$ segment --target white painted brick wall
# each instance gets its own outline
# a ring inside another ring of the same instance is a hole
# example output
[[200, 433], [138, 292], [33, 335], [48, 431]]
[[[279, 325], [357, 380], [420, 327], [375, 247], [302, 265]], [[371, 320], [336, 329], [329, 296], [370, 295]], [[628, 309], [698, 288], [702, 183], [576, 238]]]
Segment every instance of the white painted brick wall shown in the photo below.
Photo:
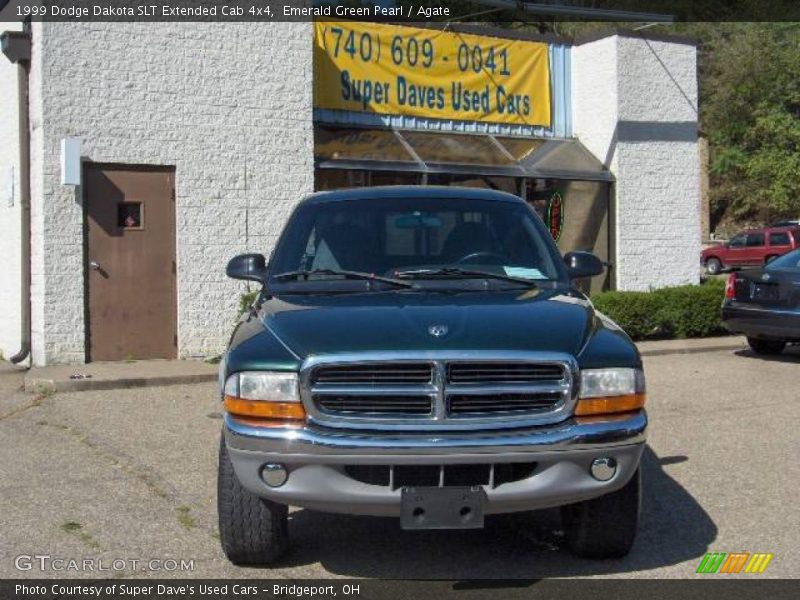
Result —
[[[34, 62], [34, 77], [40, 88], [40, 122], [34, 130], [33, 167], [41, 181], [34, 194], [34, 231], [40, 240], [34, 251], [34, 361], [38, 364], [83, 361], [85, 332], [83, 279], [82, 212], [80, 191], [59, 185], [59, 142], [65, 136], [81, 137], [83, 155], [90, 161], [176, 166], [176, 200], [179, 356], [206, 355], [220, 352], [228, 341], [242, 284], [226, 279], [223, 269], [230, 256], [243, 251], [269, 252], [291, 208], [313, 189], [312, 83], [311, 34], [310, 23], [244, 24], [161, 23], [157, 24], [49, 23], [34, 25], [34, 49], [41, 55]], [[250, 207], [249, 238], [245, 238], [244, 215]]]
[[613, 158], [614, 136], [618, 119], [617, 68], [617, 40], [615, 35], [581, 46], [573, 47], [571, 59], [572, 69], [572, 111], [573, 133], [596, 157], [613, 170]]
[[[18, 117], [18, 67], [0, 54], [0, 254], [3, 266], [0, 270], [0, 354], [6, 359], [20, 351], [20, 320], [21, 300], [20, 281], [21, 277], [20, 248], [20, 189]], [[0, 22], [0, 31], [21, 31], [21, 24]]]
[[696, 133], [697, 107], [696, 52], [692, 45], [621, 36], [613, 36], [577, 47], [573, 51], [573, 101], [575, 133], [615, 173], [617, 243], [615, 264], [618, 290], [640, 290], [699, 282], [700, 229], [699, 206], [700, 181]]

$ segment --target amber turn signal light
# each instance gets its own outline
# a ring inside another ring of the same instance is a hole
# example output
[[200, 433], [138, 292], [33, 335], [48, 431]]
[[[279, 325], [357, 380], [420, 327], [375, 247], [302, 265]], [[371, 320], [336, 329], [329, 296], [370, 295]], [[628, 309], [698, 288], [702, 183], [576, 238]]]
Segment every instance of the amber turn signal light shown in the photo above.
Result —
[[298, 402], [279, 402], [248, 400], [225, 395], [224, 400], [224, 407], [227, 412], [235, 416], [265, 419], [291, 421], [305, 420], [306, 414], [302, 404]]
[[576, 405], [575, 416], [603, 415], [614, 413], [628, 412], [640, 409], [644, 407], [646, 396], [644, 393], [638, 393], [619, 396], [615, 396], [580, 399]]

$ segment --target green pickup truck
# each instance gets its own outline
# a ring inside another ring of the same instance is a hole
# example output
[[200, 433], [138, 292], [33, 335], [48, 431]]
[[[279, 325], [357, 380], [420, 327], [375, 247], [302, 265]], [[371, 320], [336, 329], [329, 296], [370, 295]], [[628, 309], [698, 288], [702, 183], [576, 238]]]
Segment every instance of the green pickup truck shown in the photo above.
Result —
[[235, 256], [228, 264], [227, 275], [263, 285], [253, 307], [239, 320], [220, 366], [220, 385], [225, 414], [219, 457], [218, 502], [221, 544], [228, 558], [235, 564], [268, 564], [278, 559], [288, 547], [288, 505], [329, 512], [397, 517], [403, 529], [483, 528], [485, 515], [561, 507], [566, 543], [579, 556], [603, 558], [624, 556], [631, 548], [637, 528], [641, 496], [640, 459], [646, 438], [645, 385], [641, 360], [635, 345], [615, 323], [597, 311], [572, 282], [603, 273], [599, 258], [581, 251], [560, 256], [548, 231], [533, 210], [517, 196], [487, 190], [424, 186], [371, 188], [314, 194], [298, 204], [268, 261], [260, 253]]

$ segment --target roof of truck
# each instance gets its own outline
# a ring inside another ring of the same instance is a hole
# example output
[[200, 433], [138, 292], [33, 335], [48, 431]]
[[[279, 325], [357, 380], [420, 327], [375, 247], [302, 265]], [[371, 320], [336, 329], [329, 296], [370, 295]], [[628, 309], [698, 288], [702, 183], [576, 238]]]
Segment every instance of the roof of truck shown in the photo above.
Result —
[[504, 192], [479, 188], [444, 186], [398, 185], [400, 186], [384, 186], [353, 188], [315, 193], [303, 200], [303, 204], [361, 199], [412, 198], [453, 198], [487, 200], [511, 202], [519, 203], [524, 201], [517, 196]]

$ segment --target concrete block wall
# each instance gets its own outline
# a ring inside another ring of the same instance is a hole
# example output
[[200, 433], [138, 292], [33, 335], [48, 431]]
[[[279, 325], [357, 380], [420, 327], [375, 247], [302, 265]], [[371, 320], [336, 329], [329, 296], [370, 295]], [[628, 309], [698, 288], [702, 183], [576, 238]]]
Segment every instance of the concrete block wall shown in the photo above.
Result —
[[616, 36], [610, 36], [586, 45], [573, 47], [571, 52], [572, 76], [572, 111], [573, 133], [583, 144], [591, 152], [609, 168], [616, 166], [613, 150], [619, 110], [617, 85], [618, 69], [618, 44]]
[[573, 113], [574, 133], [616, 176], [615, 193], [616, 251], [615, 263], [617, 289], [640, 290], [698, 282], [700, 242], [700, 179], [697, 134], [697, 94], [696, 49], [690, 44], [624, 35], [614, 35], [575, 47], [573, 51]]
[[292, 207], [313, 189], [312, 77], [311, 24], [179, 23], [35, 23], [33, 31], [32, 115], [33, 343], [35, 364], [82, 362], [85, 357], [83, 221], [82, 190], [60, 185], [59, 142], [65, 136], [80, 136], [85, 160], [103, 163], [171, 165], [176, 169], [178, 349], [180, 357], [211, 355], [224, 349], [244, 285], [225, 278], [224, 265], [233, 254], [248, 251], [269, 253]]
[[[20, 351], [21, 284], [20, 241], [20, 186], [18, 118], [18, 67], [0, 54], [0, 255], [3, 267], [0, 271], [0, 353], [5, 360]], [[21, 31], [20, 24], [0, 22], [0, 31]]]

